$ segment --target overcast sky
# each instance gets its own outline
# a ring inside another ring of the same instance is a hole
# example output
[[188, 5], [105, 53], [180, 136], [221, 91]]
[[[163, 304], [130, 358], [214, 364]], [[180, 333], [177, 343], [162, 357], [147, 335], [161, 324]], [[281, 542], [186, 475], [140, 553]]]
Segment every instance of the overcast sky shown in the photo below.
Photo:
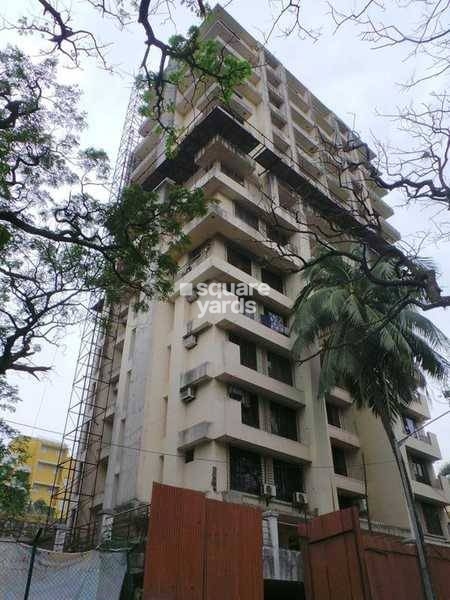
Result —
[[[404, 62], [405, 53], [402, 49], [375, 50], [358, 39], [356, 30], [350, 25], [333, 35], [326, 2], [310, 1], [305, 16], [307, 22], [324, 28], [320, 41], [302, 40], [295, 36], [287, 39], [276, 33], [269, 40], [268, 47], [276, 57], [316, 95], [345, 121], [356, 128], [368, 142], [373, 137], [386, 141], [396, 141], [398, 134], [393, 123], [380, 115], [394, 112], [396, 107], [408, 104], [412, 100], [425, 101], [432, 84], [406, 92], [397, 84], [404, 81], [415, 66], [412, 62]], [[104, 148], [114, 160], [120, 138], [132, 79], [143, 53], [142, 32], [136, 28], [120, 33], [112, 23], [94, 16], [81, 0], [72, 3], [74, 20], [95, 31], [103, 41], [112, 43], [108, 50], [109, 61], [116, 66], [114, 75], [101, 70], [93, 61], [85, 61], [79, 70], [61, 69], [61, 77], [68, 82], [78, 83], [83, 91], [83, 106], [88, 114], [88, 128], [83, 137], [84, 144]], [[34, 435], [44, 435], [37, 427], [63, 432], [79, 343], [79, 331], [75, 328], [65, 335], [58, 348], [46, 348], [42, 353], [42, 360], [54, 365], [52, 372], [40, 381], [21, 376], [10, 380], [19, 384], [22, 401], [12, 419], [36, 427]], [[233, 0], [227, 8], [236, 19], [260, 41], [270, 28], [271, 14], [266, 0]], [[400, 199], [389, 196], [388, 200], [397, 212], [390, 222], [400, 230], [404, 239], [412, 242], [425, 231], [431, 230], [432, 213], [421, 206], [402, 208]], [[450, 293], [450, 250], [448, 245], [436, 245], [431, 239], [421, 252], [435, 260], [441, 271], [440, 284], [445, 293]], [[21, 14], [36, 14], [36, 0], [15, 0], [0, 9], [11, 22]], [[438, 434], [444, 458], [450, 459], [450, 414], [428, 428]], [[2, 32], [1, 44], [15, 43], [29, 53], [36, 54], [40, 45], [37, 39]], [[193, 21], [192, 15], [176, 3], [175, 17], [178, 31], [184, 33]], [[440, 310], [427, 313], [450, 337], [450, 313]], [[433, 390], [432, 416], [440, 415], [448, 407], [438, 390]], [[174, 24], [160, 17], [155, 19], [160, 37], [167, 37], [174, 32]], [[409, 10], [402, 13], [402, 19], [416, 17]], [[33, 434], [33, 429], [18, 426], [24, 433]], [[353, 2], [343, 1], [342, 5], [352, 6]], [[58, 438], [57, 434], [48, 433], [48, 437]], [[447, 266], [447, 274], [442, 272]]]

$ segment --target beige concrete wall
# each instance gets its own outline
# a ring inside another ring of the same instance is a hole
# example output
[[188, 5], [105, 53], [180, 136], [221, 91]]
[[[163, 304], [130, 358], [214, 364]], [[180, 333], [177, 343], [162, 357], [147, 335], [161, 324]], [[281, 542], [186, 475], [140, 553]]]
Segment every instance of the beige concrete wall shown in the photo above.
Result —
[[[235, 204], [240, 203], [258, 213], [262, 224], [275, 212], [282, 223], [295, 228], [295, 218], [278, 204], [284, 193], [275, 177], [246, 167], [244, 187], [225, 174], [217, 157], [209, 164], [207, 152], [198, 159], [207, 171], [191, 179], [194, 185], [202, 184], [217, 200], [222, 211], [191, 222], [186, 227], [195, 247], [207, 241], [210, 249], [181, 277], [177, 278], [169, 302], [154, 302], [148, 312], [129, 316], [125, 334], [124, 353], [120, 371], [118, 405], [111, 434], [113, 440], [125, 440], [124, 445], [135, 445], [140, 451], [116, 449], [109, 454], [104, 507], [110, 508], [131, 501], [149, 502], [153, 481], [189, 487], [219, 498], [229, 492], [229, 444], [253, 449], [270, 459], [278, 456], [304, 465], [309, 511], [321, 514], [338, 508], [338, 488], [360, 498], [364, 493], [361, 452], [366, 456], [369, 499], [372, 518], [394, 526], [407, 527], [408, 521], [399, 480], [382, 427], [367, 411], [355, 412], [345, 392], [336, 391], [336, 401], [347, 407], [357, 425], [356, 431], [341, 432], [341, 441], [348, 451], [349, 478], [335, 476], [324, 399], [318, 398], [319, 360], [315, 359], [301, 366], [295, 366], [295, 386], [289, 386], [267, 376], [266, 352], [268, 348], [289, 356], [292, 340], [242, 315], [210, 315], [200, 318], [198, 305], [179, 295], [179, 282], [234, 281], [258, 283], [261, 276], [261, 257], [269, 255], [271, 250], [264, 237], [236, 217]], [[278, 92], [284, 99], [285, 119], [284, 133], [289, 141], [287, 155], [310, 162], [311, 146], [319, 142], [319, 126], [323, 135], [335, 135], [343, 139], [348, 135], [344, 125], [288, 72], [280, 65], [275, 68], [280, 81]], [[240, 403], [228, 397], [227, 388], [231, 381], [268, 398], [297, 407], [301, 442], [296, 442], [241, 424]], [[253, 82], [262, 99], [254, 105], [247, 123], [266, 137], [269, 147], [277, 132], [272, 126], [268, 83], [274, 76], [270, 66], [259, 66]], [[285, 294], [272, 289], [267, 296], [258, 299], [287, 317], [303, 284], [300, 275], [291, 273], [292, 261], [277, 261], [277, 271], [285, 276]], [[240, 365], [237, 346], [227, 340], [230, 329], [254, 341], [258, 348], [258, 373]], [[207, 379], [196, 385], [196, 399], [186, 405], [180, 398], [180, 381], [184, 373], [208, 362]], [[251, 277], [228, 263], [226, 248], [231, 240], [254, 254]], [[309, 256], [311, 241], [307, 236], [295, 231], [288, 242], [300, 247], [302, 256]], [[175, 115], [175, 126], [185, 127], [202, 113], [194, 108]], [[184, 347], [183, 338], [189, 323], [198, 334], [198, 344], [189, 350]], [[245, 33], [248, 44], [255, 49], [255, 61], [262, 65], [273, 60]], [[237, 31], [240, 27], [219, 8], [214, 13]], [[324, 171], [316, 175], [324, 186], [333, 186], [329, 174]], [[185, 463], [184, 450], [193, 446], [195, 450], [194, 461]], [[273, 506], [283, 512], [293, 512], [292, 506], [274, 501]], [[136, 336], [133, 360], [126, 358], [132, 336]], [[135, 171], [135, 177], [140, 181], [148, 156]], [[260, 499], [241, 493], [240, 501], [258, 503]], [[180, 268], [190, 262], [187, 253], [179, 259]], [[224, 147], [223, 163], [229, 159], [229, 149]], [[379, 197], [378, 208], [390, 214]], [[297, 198], [296, 209], [302, 211], [301, 201]], [[314, 128], [309, 130], [307, 122], [313, 122]], [[130, 369], [133, 377], [126, 382]], [[270, 193], [271, 202], [263, 195]]]

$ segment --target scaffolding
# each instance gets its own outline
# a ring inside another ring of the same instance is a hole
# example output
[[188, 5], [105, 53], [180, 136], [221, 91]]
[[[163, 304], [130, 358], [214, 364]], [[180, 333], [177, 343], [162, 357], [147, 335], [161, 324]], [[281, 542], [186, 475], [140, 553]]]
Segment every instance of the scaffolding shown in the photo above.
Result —
[[[106, 472], [107, 451], [110, 445], [104, 439], [105, 427], [114, 412], [117, 387], [120, 371], [122, 349], [128, 309], [128, 305], [107, 306], [102, 299], [93, 294], [90, 298], [82, 330], [79, 350], [53, 488], [51, 504], [55, 511], [56, 521], [66, 528], [65, 548], [76, 549], [92, 547], [99, 542], [102, 530], [102, 516], [96, 508], [101, 506], [105, 483], [101, 475]], [[141, 118], [139, 111], [140, 94], [136, 83], [131, 91], [124, 122], [110, 193], [110, 203], [119, 202], [123, 188], [129, 183], [133, 164], [133, 151], [138, 141]], [[64, 484], [58, 488], [56, 482], [59, 473]], [[63, 451], [66, 447], [69, 451], [68, 455]]]

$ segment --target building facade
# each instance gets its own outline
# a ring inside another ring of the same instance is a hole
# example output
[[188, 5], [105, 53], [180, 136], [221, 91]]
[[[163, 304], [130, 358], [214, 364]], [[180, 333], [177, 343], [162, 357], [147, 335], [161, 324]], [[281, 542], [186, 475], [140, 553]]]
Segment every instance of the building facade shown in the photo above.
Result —
[[20, 436], [12, 441], [12, 449], [16, 444], [25, 450], [26, 458], [23, 465], [28, 468], [30, 474], [29, 478], [31, 502], [44, 501], [47, 506], [51, 506], [55, 509], [61, 508], [52, 498], [55, 489], [62, 488], [66, 485], [65, 474], [63, 470], [59, 468], [60, 462], [69, 460], [69, 452], [67, 447], [61, 447], [61, 442], [36, 437]]
[[[393, 527], [410, 526], [398, 475], [382, 426], [370, 413], [356, 410], [347, 391], [335, 388], [328, 398], [318, 398], [319, 358], [299, 366], [292, 360], [291, 311], [303, 282], [298, 270], [298, 255], [309, 258], [314, 244], [298, 224], [308, 218], [304, 198], [313, 198], [331, 208], [352, 203], [351, 189], [366, 189], [367, 201], [382, 226], [380, 236], [392, 242], [400, 237], [386, 219], [393, 213], [382, 198], [383, 192], [367, 185], [357, 170], [341, 176], [323, 160], [322, 146], [328, 140], [345, 145], [355, 134], [224, 10], [216, 6], [201, 35], [219, 41], [225, 52], [248, 60], [253, 67], [251, 77], [239, 87], [226, 107], [213, 84], [200, 88], [188, 80], [182, 92], [172, 90], [175, 113], [166, 117], [185, 130], [176, 157], [167, 159], [159, 127], [148, 118], [141, 127], [142, 141], [135, 150], [132, 180], [165, 195], [173, 180], [190, 188], [199, 187], [216, 200], [206, 215], [185, 225], [192, 242], [190, 251], [179, 257], [179, 269], [169, 301], [152, 303], [147, 311], [134, 312], [132, 301], [117, 309], [121, 320], [114, 337], [103, 342], [106, 353], [113, 356], [109, 391], [95, 401], [103, 407], [102, 418], [95, 420], [94, 430], [102, 437], [101, 451], [87, 462], [95, 467], [80, 481], [79, 496], [92, 498], [90, 506], [79, 504], [77, 523], [134, 504], [150, 502], [153, 481], [204, 491], [210, 498], [264, 505], [295, 521], [302, 513], [321, 514], [357, 503], [366, 511], [368, 502], [371, 519]], [[418, 505], [428, 535], [445, 536], [445, 505], [450, 502], [449, 481], [435, 477], [432, 463], [442, 457], [434, 434], [422, 432], [409, 436], [403, 444]], [[254, 311], [235, 311], [231, 302], [226, 310], [204, 310], [204, 302], [218, 300], [213, 287], [199, 293], [204, 283], [226, 284], [232, 299], [239, 299], [236, 284], [245, 284], [251, 292]], [[425, 393], [419, 389], [416, 402], [407, 409], [398, 428], [399, 439], [430, 418]], [[83, 458], [89, 453], [91, 429], [86, 434]], [[359, 149], [354, 148], [355, 162], [360, 162]]]

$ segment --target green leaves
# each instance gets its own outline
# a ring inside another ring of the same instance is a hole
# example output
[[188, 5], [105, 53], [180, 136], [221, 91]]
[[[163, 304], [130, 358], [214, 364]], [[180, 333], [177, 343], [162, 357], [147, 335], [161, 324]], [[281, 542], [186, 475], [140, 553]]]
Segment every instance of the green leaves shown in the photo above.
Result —
[[403, 405], [412, 401], [416, 395], [417, 382], [427, 376], [442, 380], [448, 377], [450, 365], [448, 361], [449, 339], [413, 306], [418, 292], [389, 284], [393, 277], [398, 277], [396, 266], [388, 260], [379, 259], [372, 269], [375, 284], [361, 268], [358, 260], [330, 253], [317, 256], [312, 264], [304, 271], [306, 284], [296, 304], [294, 329], [297, 334], [294, 350], [299, 358], [304, 358], [318, 347], [322, 358], [319, 392], [325, 396], [333, 386], [343, 387], [351, 393], [359, 406], [367, 406], [377, 414], [387, 415], [390, 420], [394, 419]]
[[[120, 202], [115, 206], [110, 207], [106, 213], [105, 224], [111, 239], [111, 251], [113, 257], [100, 275], [101, 287], [105, 290], [110, 301], [116, 301], [129, 287], [142, 287], [148, 299], [154, 295], [165, 297], [171, 288], [173, 277], [177, 269], [177, 263], [172, 253], [179, 252], [189, 244], [189, 240], [183, 233], [183, 225], [192, 218], [204, 215], [208, 209], [202, 190], [190, 191], [180, 186], [172, 185], [166, 191], [156, 192], [144, 191], [140, 186], [134, 185], [124, 189]], [[116, 270], [124, 285], [114, 285]]]
[[178, 186], [157, 193], [143, 190], [138, 184], [126, 188], [117, 202], [109, 202], [106, 186], [110, 172], [108, 158], [103, 150], [91, 147], [81, 148], [79, 136], [86, 122], [78, 107], [79, 94], [78, 89], [56, 83], [56, 62], [48, 59], [35, 63], [18, 50], [11, 48], [0, 54], [0, 80], [4, 95], [0, 99], [0, 374], [12, 369], [34, 373], [47, 369], [33, 361], [39, 342], [53, 340], [64, 328], [78, 320], [87, 294], [105, 295], [108, 301], [115, 302], [131, 295], [141, 299], [141, 305], [155, 296], [163, 299], [170, 291], [176, 267], [176, 253], [188, 243], [182, 227], [188, 220], [205, 213], [207, 203], [200, 191], [190, 192]]

